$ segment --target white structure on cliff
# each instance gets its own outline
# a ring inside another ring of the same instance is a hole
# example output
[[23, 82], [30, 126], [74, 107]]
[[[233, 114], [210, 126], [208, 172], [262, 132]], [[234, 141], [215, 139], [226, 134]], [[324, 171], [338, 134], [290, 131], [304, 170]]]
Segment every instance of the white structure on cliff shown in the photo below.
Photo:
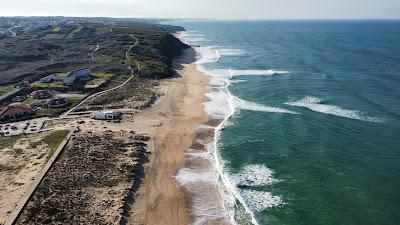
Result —
[[95, 111], [91, 113], [91, 117], [92, 119], [101, 120], [120, 120], [121, 118], [121, 113], [113, 111], [105, 110], [101, 111]]
[[84, 80], [89, 80], [90, 78], [90, 74], [92, 70], [91, 68], [85, 68], [83, 69], [72, 71], [65, 77], [61, 77], [56, 74], [50, 75], [41, 79], [40, 78], [40, 82], [45, 83], [50, 83], [56, 81], [61, 81], [67, 86], [71, 86], [77, 79]]
[[90, 79], [90, 76], [89, 76], [92, 70], [91, 68], [85, 68], [83, 69], [82, 69], [70, 72], [68, 76], [64, 78], [63, 79], [64, 84], [68, 86], [72, 85], [77, 79], [83, 80], [87, 80]]

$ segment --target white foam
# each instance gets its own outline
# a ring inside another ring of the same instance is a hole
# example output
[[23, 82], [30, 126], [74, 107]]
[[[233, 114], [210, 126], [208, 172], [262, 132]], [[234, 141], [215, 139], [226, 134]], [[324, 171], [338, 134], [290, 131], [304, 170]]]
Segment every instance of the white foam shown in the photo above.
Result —
[[196, 64], [200, 65], [210, 63], [217, 62], [221, 57], [221, 56], [218, 50], [212, 47], [207, 46], [205, 47], [196, 47], [197, 59]]
[[200, 42], [206, 40], [204, 38], [200, 37], [186, 37], [186, 40], [189, 42]]
[[233, 180], [237, 186], [250, 186], [254, 187], [270, 185], [275, 183], [279, 181], [279, 180], [274, 178], [274, 172], [270, 169], [266, 167], [263, 165], [246, 165], [240, 173], [236, 174], [232, 174], [231, 176]]
[[180, 31], [182, 32], [175, 32], [173, 35], [179, 39], [184, 43], [189, 45], [194, 42], [201, 42], [205, 41], [205, 39], [206, 35], [190, 32], [184, 31]]
[[231, 70], [232, 75], [234, 76], [251, 75], [269, 75], [282, 74], [286, 74], [290, 73], [289, 71], [277, 70], [270, 69], [268, 70]]
[[282, 200], [279, 196], [275, 196], [268, 192], [264, 192], [252, 190], [240, 190], [240, 193], [243, 197], [250, 208], [252, 210], [256, 212], [261, 212], [281, 205], [284, 204]]
[[336, 116], [341, 117], [352, 119], [365, 121], [376, 122], [380, 122], [383, 120], [380, 118], [372, 117], [368, 116], [363, 113], [359, 111], [354, 110], [344, 109], [338, 106], [322, 104], [322, 100], [318, 98], [310, 96], [306, 96], [302, 99], [297, 101], [292, 101], [285, 103], [285, 104], [293, 106], [307, 108], [312, 111]]
[[[231, 78], [235, 76], [258, 76], [269, 75], [286, 74], [290, 73], [289, 71], [279, 70], [270, 69], [268, 70], [241, 70], [223, 69], [213, 69], [209, 70], [205, 70], [206, 73], [212, 76]], [[218, 54], [220, 58], [220, 54], [218, 52]], [[202, 61], [199, 63], [202, 64]], [[215, 61], [218, 61], [219, 57], [218, 59]], [[212, 50], [207, 50], [210, 51]]]
[[239, 79], [237, 80], [230, 80], [230, 83], [244, 83], [248, 81], [243, 79]]
[[[216, 218], [230, 219], [231, 224], [236, 224], [234, 219], [235, 215], [235, 203], [237, 199], [251, 218], [252, 224], [258, 225], [252, 210], [256, 211], [277, 205], [281, 203], [278, 197], [265, 193], [261, 194], [257, 192], [252, 191], [241, 190], [237, 187], [224, 170], [224, 164], [217, 150], [217, 144], [223, 127], [227, 126], [228, 120], [235, 112], [237, 107], [249, 110], [263, 110], [276, 112], [291, 113], [288, 110], [275, 108], [244, 101], [238, 101], [229, 91], [230, 80], [233, 76], [248, 75], [271, 75], [283, 73], [288, 73], [287, 71], [269, 70], [218, 70], [220, 69], [208, 70], [203, 65], [216, 62], [223, 56], [231, 56], [246, 53], [236, 50], [220, 48], [214, 46], [209, 46], [205, 47], [196, 47], [197, 59], [196, 63], [198, 70], [202, 71], [210, 76], [210, 85], [206, 94], [210, 101], [204, 103], [206, 112], [213, 118], [220, 118], [224, 121], [215, 128], [214, 142], [208, 145], [208, 154], [200, 153], [193, 151], [189, 151], [186, 159], [190, 161], [194, 157], [200, 157], [208, 159], [212, 166], [207, 169], [196, 170], [191, 168], [184, 168], [179, 171], [176, 177], [177, 182], [191, 192], [193, 204], [193, 213], [195, 217], [194, 224], [207, 224], [207, 222]], [[257, 207], [259, 199], [269, 201]], [[214, 195], [216, 189], [219, 196]], [[260, 179], [260, 183], [265, 182]], [[213, 193], [213, 195], [208, 195], [208, 193]], [[254, 192], [254, 196], [250, 195]], [[242, 197], [246, 197], [247, 201]], [[251, 208], [247, 203], [251, 204]]]
[[180, 170], [176, 177], [179, 184], [184, 187], [187, 192], [190, 193], [191, 199], [192, 211], [196, 218], [193, 225], [197, 225], [208, 224], [208, 221], [219, 220], [232, 221], [232, 225], [234, 223], [229, 214], [227, 209], [223, 206], [225, 205], [222, 195], [220, 198], [216, 198], [215, 193], [218, 193], [219, 187], [217, 178], [218, 174], [216, 171], [212, 172], [209, 171], [205, 172], [200, 172], [186, 168]]
[[213, 118], [217, 118], [224, 119], [230, 112], [230, 107], [227, 103], [230, 97], [229, 93], [225, 90], [221, 88], [217, 88], [210, 91], [205, 94], [211, 100], [204, 103], [205, 109], [205, 110], [209, 116], [210, 114]]
[[237, 108], [245, 110], [254, 111], [268, 112], [275, 113], [283, 113], [294, 114], [298, 114], [298, 113], [288, 110], [280, 108], [274, 107], [272, 107], [256, 103], [243, 100], [237, 97], [234, 97], [233, 100], [233, 105]]
[[246, 51], [239, 49], [234, 49], [222, 48], [219, 50], [221, 55], [226, 56], [241, 56], [246, 55]]
[[[217, 181], [216, 179], [218, 176], [217, 172], [209, 170], [205, 171], [206, 172], [201, 172], [188, 168], [183, 168], [178, 171], [178, 173], [175, 178], [178, 182], [179, 184], [184, 185], [191, 183], [201, 182], [208, 183], [212, 183]], [[192, 156], [195, 153], [191, 153]]]

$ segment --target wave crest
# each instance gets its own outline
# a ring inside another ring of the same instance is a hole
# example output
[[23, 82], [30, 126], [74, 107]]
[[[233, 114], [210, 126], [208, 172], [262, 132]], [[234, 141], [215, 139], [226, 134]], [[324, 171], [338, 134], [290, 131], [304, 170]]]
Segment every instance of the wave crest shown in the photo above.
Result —
[[279, 181], [279, 180], [274, 178], [274, 172], [270, 169], [266, 167], [263, 165], [247, 165], [249, 166], [245, 166], [241, 172], [237, 174], [232, 175], [232, 178], [237, 186], [250, 186], [255, 187], [269, 185], [273, 184]]
[[298, 113], [285, 109], [275, 107], [271, 107], [264, 105], [263, 105], [256, 103], [243, 100], [237, 97], [233, 97], [233, 105], [237, 108], [245, 110], [254, 111], [268, 112], [275, 113], [281, 113], [294, 114], [298, 114]]
[[303, 99], [296, 101], [292, 101], [284, 103], [291, 106], [301, 107], [306, 108], [312, 111], [331, 115], [357, 120], [373, 122], [379, 122], [383, 121], [383, 119], [375, 117], [367, 116], [363, 113], [359, 111], [355, 110], [344, 109], [338, 106], [322, 104], [322, 100], [316, 97], [309, 96], [305, 96]]
[[279, 196], [275, 196], [268, 192], [264, 192], [252, 190], [240, 190], [240, 192], [243, 197], [250, 208], [252, 210], [256, 212], [261, 212], [271, 208], [279, 206], [285, 203], [283, 201]]

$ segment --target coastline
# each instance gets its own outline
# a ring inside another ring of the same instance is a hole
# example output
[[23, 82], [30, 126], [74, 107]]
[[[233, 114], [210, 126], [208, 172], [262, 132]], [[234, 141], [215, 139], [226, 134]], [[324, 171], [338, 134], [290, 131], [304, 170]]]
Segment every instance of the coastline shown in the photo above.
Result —
[[177, 71], [176, 77], [161, 81], [160, 89], [163, 96], [158, 100], [154, 106], [139, 113], [135, 116], [133, 125], [138, 132], [146, 133], [152, 138], [148, 148], [151, 152], [150, 161], [145, 169], [145, 179], [136, 196], [127, 224], [162, 224], [169, 225], [188, 224], [193, 221], [189, 213], [190, 207], [190, 201], [174, 179], [179, 169], [184, 168], [184, 155], [187, 149], [189, 149], [196, 134], [196, 129], [199, 125], [207, 122], [208, 118], [203, 105], [206, 100], [205, 92], [209, 83], [209, 78], [203, 73], [198, 71], [194, 62], [196, 54], [193, 48], [184, 51], [184, 54], [176, 59]]

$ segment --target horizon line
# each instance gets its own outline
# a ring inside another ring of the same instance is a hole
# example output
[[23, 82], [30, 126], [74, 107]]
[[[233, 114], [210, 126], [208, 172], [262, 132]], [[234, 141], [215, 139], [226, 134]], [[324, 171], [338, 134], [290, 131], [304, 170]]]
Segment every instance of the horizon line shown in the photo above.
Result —
[[20, 17], [18, 18], [41, 17], [52, 17], [57, 18], [55, 17], [68, 18], [98, 18], [121, 19], [127, 19], [150, 20], [200, 20], [223, 21], [288, 21], [301, 20], [305, 21], [316, 20], [400, 20], [400, 18], [384, 18], [386, 17], [366, 18], [362, 17], [358, 18], [242, 18], [238, 19], [232, 18], [178, 18], [156, 17], [125, 17], [103, 16], [89, 16], [67, 15], [9, 15], [7, 16], [0, 16], [0, 18], [13, 18]]

